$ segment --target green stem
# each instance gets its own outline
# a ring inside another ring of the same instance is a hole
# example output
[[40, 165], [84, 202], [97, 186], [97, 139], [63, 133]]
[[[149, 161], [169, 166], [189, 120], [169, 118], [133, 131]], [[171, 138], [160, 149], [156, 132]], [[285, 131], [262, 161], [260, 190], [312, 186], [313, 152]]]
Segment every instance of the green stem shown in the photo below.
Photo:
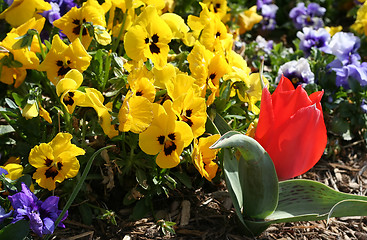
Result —
[[119, 33], [117, 38], [113, 41], [111, 50], [107, 57], [105, 65], [105, 72], [104, 77], [102, 81], [101, 87], [101, 91], [103, 92], [105, 88], [107, 82], [109, 78], [110, 68], [111, 67], [112, 55], [111, 53], [116, 52], [118, 46], [124, 30], [124, 28], [126, 21], [127, 12], [126, 12], [123, 17], [123, 21], [120, 28]]
[[[104, 150], [109, 148], [114, 147], [114, 145], [110, 145], [102, 148], [101, 148], [94, 153], [88, 161], [86, 166], [81, 177], [78, 182], [71, 195], [64, 207], [62, 211], [57, 219], [54, 224], [56, 228], [61, 221], [65, 214], [72, 204], [79, 192], [88, 174], [92, 164], [97, 155], [101, 153]], [[48, 235], [43, 239], [48, 240], [51, 236], [51, 235]]]
[[42, 59], [44, 60], [46, 56], [46, 54], [43, 48], [43, 46], [40, 35], [38, 31], [36, 31], [37, 36], [39, 45], [41, 52]]

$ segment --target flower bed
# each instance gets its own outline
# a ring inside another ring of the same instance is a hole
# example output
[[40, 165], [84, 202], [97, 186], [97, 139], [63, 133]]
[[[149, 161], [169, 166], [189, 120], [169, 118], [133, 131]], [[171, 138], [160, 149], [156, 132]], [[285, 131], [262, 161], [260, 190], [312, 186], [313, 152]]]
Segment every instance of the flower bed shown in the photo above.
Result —
[[0, 204], [1, 238], [17, 232], [13, 238], [38, 237], [50, 238], [57, 227], [64, 227], [65, 217], [79, 214], [84, 224], [89, 225], [98, 218], [115, 225], [120, 209], [131, 208], [130, 219], [140, 219], [152, 212], [157, 226], [165, 235], [174, 234], [175, 223], [155, 215], [158, 199], [170, 199], [178, 192], [197, 189], [203, 186], [217, 187], [224, 183], [238, 218], [236, 222], [248, 237], [259, 235], [271, 225], [286, 222], [328, 219], [334, 217], [367, 215], [367, 198], [354, 194], [344, 194], [315, 181], [293, 179], [309, 171], [321, 158], [331, 162], [338, 156], [343, 143], [355, 142], [365, 144], [367, 118], [367, 70], [365, 41], [365, 17], [366, 5], [358, 1], [316, 1], [311, 3], [278, 1], [150, 1], [79, 1], [10, 0], [0, 3], [0, 115], [0, 151], [2, 192]]

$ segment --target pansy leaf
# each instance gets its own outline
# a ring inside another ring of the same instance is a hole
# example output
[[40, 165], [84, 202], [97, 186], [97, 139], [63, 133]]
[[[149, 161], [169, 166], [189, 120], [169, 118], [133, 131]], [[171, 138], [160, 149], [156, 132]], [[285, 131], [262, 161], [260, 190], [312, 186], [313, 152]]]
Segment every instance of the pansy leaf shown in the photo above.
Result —
[[10, 224], [9, 224], [0, 230], [0, 239], [7, 239], [18, 240], [22, 240], [28, 235], [29, 231], [29, 222], [25, 220], [21, 220], [14, 223]]
[[[243, 208], [242, 214], [245, 218], [258, 219], [263, 219], [274, 211], [277, 205], [278, 199], [278, 180], [272, 160], [268, 154], [257, 141], [252, 138], [238, 132], [231, 131], [221, 136], [221, 138], [210, 147], [212, 148], [224, 148], [228, 147], [235, 148], [236, 150], [235, 154], [238, 154], [235, 159], [238, 159], [238, 176], [242, 192]], [[228, 161], [233, 161], [233, 156], [223, 158], [223, 162]], [[233, 189], [235, 186], [229, 186]]]

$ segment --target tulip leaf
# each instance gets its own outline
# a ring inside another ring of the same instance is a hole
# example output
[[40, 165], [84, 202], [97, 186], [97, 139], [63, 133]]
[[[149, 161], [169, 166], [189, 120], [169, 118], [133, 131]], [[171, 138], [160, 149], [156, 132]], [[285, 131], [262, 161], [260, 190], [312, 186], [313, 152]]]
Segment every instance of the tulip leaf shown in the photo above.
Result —
[[[326, 219], [330, 217], [355, 216], [367, 215], [367, 197], [338, 192], [323, 184], [318, 182], [307, 180], [302, 180], [291, 180], [280, 182], [279, 187], [280, 191], [279, 196], [279, 203], [277, 208], [274, 213], [267, 217], [266, 219], [274, 222], [295, 221], [317, 220]], [[350, 205], [355, 205], [355, 207], [344, 210], [344, 207]]]
[[253, 235], [258, 235], [270, 225], [274, 223], [292, 222], [299, 221], [312, 221], [329, 219], [331, 217], [362, 216], [367, 216], [367, 197], [338, 192], [323, 184], [315, 181], [300, 179], [279, 182], [279, 201], [276, 210], [270, 215], [266, 217], [264, 221], [257, 221], [245, 220], [246, 228], [250, 228]]
[[[271, 159], [267, 153], [257, 141], [252, 138], [238, 132], [230, 131], [223, 135], [217, 142], [213, 144], [211, 148], [220, 148], [231, 147], [237, 150], [235, 154], [239, 153], [238, 157], [225, 155], [223, 162], [226, 167], [226, 161], [233, 161], [233, 159], [238, 159], [238, 163], [237, 168], [239, 181], [242, 192], [243, 209], [242, 214], [245, 218], [252, 219], [263, 219], [274, 211], [277, 205], [278, 199], [278, 181], [275, 169]], [[232, 188], [239, 204], [241, 203], [236, 186], [229, 181], [227, 187]], [[235, 172], [235, 167], [232, 171], [233, 172]]]

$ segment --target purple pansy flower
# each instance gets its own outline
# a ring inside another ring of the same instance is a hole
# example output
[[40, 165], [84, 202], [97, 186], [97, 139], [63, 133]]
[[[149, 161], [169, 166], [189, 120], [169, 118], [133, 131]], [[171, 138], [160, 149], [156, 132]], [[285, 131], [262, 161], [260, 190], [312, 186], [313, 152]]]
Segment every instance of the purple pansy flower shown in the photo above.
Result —
[[349, 84], [348, 80], [350, 77], [355, 79], [359, 82], [361, 86], [367, 86], [367, 63], [365, 62], [361, 63], [357, 60], [355, 59], [351, 62], [348, 64], [344, 64], [339, 60], [337, 59], [327, 65], [327, 69], [330, 69], [336, 73], [336, 86], [340, 87], [341, 86], [347, 89], [349, 89]]
[[257, 10], [261, 11], [261, 14], [263, 18], [261, 22], [262, 24], [262, 29], [265, 30], [271, 30], [275, 29], [276, 23], [276, 19], [275, 21], [276, 15], [278, 8], [279, 7], [274, 4], [271, 3], [274, 1], [270, 0], [258, 0], [257, 3]]
[[260, 10], [264, 4], [265, 5], [272, 4], [273, 0], [257, 0], [257, 9], [259, 9]]
[[367, 101], [364, 99], [363, 98], [360, 106], [362, 110], [362, 112], [367, 113]]
[[51, 24], [56, 20], [63, 16], [65, 14], [73, 7], [77, 6], [77, 4], [72, 1], [74, 0], [45, 0], [45, 1], [50, 3], [52, 7], [52, 9], [48, 11], [44, 11], [41, 15], [42, 15], [47, 19], [48, 19]]
[[8, 173], [5, 169], [1, 168], [0, 169], [0, 175], [4, 174], [7, 175]]
[[349, 77], [356, 79], [362, 86], [367, 86], [367, 63], [360, 63], [361, 56], [357, 52], [360, 46], [360, 39], [352, 33], [338, 32], [332, 38], [329, 44], [330, 49], [332, 54], [336, 56], [336, 59], [327, 65], [327, 69], [330, 69], [336, 73], [336, 85], [349, 89], [349, 83], [348, 81]]
[[275, 29], [276, 25], [276, 20], [275, 20], [277, 9], [278, 11], [278, 6], [277, 6], [274, 4], [271, 4], [267, 5], [263, 5], [262, 9], [261, 10], [261, 15], [263, 16], [262, 25], [262, 29], [272, 30]]
[[13, 2], [14, 0], [4, 0], [4, 1], [9, 7]]
[[297, 29], [301, 29], [304, 27], [311, 27], [315, 29], [318, 29], [324, 26], [323, 22], [322, 17], [326, 11], [327, 10], [319, 5], [320, 4], [314, 3], [310, 3], [306, 8], [304, 3], [300, 2], [299, 4], [290, 11], [289, 16], [292, 20], [294, 24]]
[[357, 52], [360, 46], [360, 39], [352, 33], [348, 32], [349, 33], [343, 32], [337, 32], [331, 39], [329, 45], [332, 54], [336, 56], [343, 64], [348, 64], [352, 62], [354, 58], [355, 59], [359, 60], [360, 58], [359, 54]]
[[[61, 212], [58, 208], [59, 197], [55, 196], [50, 196], [43, 202], [36, 197], [23, 182], [22, 185], [22, 191], [8, 197], [14, 209], [14, 216], [13, 223], [23, 219], [28, 220], [30, 225], [31, 230], [39, 236], [53, 233], [55, 227], [54, 224]], [[65, 227], [61, 221], [57, 227]], [[62, 220], [62, 221], [66, 219], [67, 215], [66, 213]]]
[[294, 60], [286, 63], [281, 66], [280, 67], [278, 71], [278, 75], [275, 82], [279, 82], [282, 75], [283, 75], [292, 81], [293, 85], [296, 87], [299, 85], [306, 86], [304, 85], [314, 83], [314, 73], [311, 71], [310, 66], [306, 58], [301, 58], [298, 60]]
[[305, 56], [307, 57], [310, 55], [311, 51], [312, 48], [316, 48], [326, 53], [331, 53], [330, 49], [328, 45], [328, 41], [330, 40], [330, 34], [323, 28], [318, 29], [316, 30], [309, 27], [305, 27], [304, 29], [303, 27], [303, 32], [297, 32], [297, 36], [300, 40], [300, 43], [299, 48], [304, 51]]
[[272, 49], [273, 49], [273, 40], [270, 40], [268, 41], [262, 37], [263, 36], [258, 35], [255, 40], [259, 49], [263, 50], [266, 54], [270, 54]]
[[6, 213], [5, 209], [0, 206], [0, 223], [4, 222], [3, 221], [11, 216], [13, 212], [12, 209], [10, 212]]

